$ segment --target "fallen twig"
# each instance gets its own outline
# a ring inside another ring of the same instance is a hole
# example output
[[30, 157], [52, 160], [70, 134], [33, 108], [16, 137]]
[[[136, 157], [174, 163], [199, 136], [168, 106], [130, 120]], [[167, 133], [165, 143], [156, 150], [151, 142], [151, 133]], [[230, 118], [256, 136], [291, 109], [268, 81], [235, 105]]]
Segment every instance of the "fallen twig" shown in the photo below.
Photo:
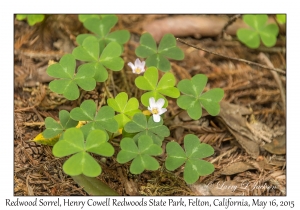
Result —
[[224, 37], [225, 34], [228, 27], [233, 23], [239, 18], [241, 17], [241, 14], [236, 14], [238, 15], [235, 15], [229, 19], [225, 26], [224, 26], [220, 35], [220, 36]]
[[274, 71], [284, 74], [286, 74], [286, 72], [281, 69], [269, 67], [264, 65], [243, 59], [230, 57], [225, 55], [220, 54], [197, 46], [190, 44], [179, 38], [177, 38], [175, 39], [182, 43], [199, 50], [201, 50], [208, 53], [216, 55], [229, 59], [241, 62], [243, 62], [249, 65], [253, 65], [258, 66], [262, 68], [268, 69]]

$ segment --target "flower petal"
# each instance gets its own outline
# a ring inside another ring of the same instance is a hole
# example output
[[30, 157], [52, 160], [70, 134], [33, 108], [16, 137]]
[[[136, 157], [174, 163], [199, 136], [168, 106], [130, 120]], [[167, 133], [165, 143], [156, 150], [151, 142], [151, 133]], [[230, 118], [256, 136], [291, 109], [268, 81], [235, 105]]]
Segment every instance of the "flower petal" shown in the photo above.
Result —
[[153, 114], [153, 118], [154, 122], [160, 122], [161, 117], [159, 116], [161, 115]]
[[129, 62], [128, 65], [129, 66], [132, 68], [133, 71], [135, 69], [135, 65], [133, 63]]
[[168, 110], [166, 108], [162, 108], [160, 109], [159, 110], [159, 115], [160, 115], [166, 112]]
[[154, 107], [156, 107], [156, 105], [154, 97], [150, 97], [152, 98], [149, 98], [149, 104], [151, 109]]
[[165, 102], [166, 101], [162, 98], [161, 98], [157, 100], [156, 105], [160, 110], [163, 106]]
[[140, 65], [141, 67], [141, 61], [137, 58], [135, 61], [135, 66], [139, 67]]

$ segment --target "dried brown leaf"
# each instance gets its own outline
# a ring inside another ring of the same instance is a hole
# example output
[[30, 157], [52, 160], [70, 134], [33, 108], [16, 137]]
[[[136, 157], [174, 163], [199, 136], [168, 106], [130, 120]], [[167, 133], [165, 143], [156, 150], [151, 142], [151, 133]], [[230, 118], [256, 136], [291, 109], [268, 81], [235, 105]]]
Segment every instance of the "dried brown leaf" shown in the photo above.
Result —
[[275, 138], [274, 138], [272, 142], [264, 145], [263, 148], [265, 149], [269, 152], [273, 154], [282, 155], [282, 154], [286, 154], [286, 136], [285, 134], [280, 136], [279, 136]]
[[220, 173], [224, 175], [231, 175], [243, 172], [249, 170], [254, 169], [256, 168], [251, 165], [251, 164], [244, 162], [236, 162], [232, 164], [223, 169]]

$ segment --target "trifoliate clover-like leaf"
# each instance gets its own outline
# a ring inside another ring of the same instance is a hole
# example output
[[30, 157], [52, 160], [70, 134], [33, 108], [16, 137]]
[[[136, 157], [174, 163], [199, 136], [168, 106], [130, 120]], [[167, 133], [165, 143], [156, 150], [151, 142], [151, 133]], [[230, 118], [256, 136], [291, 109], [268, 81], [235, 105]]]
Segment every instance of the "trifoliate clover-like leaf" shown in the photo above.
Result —
[[123, 128], [125, 124], [131, 120], [132, 116], [136, 113], [141, 112], [141, 110], [139, 110], [139, 103], [137, 99], [135, 98], [130, 98], [128, 101], [128, 97], [127, 93], [123, 92], [121, 92], [113, 99], [114, 98], [109, 98], [107, 101], [108, 106], [109, 106], [115, 111], [119, 113], [119, 114], [116, 115], [115, 118], [119, 125], [119, 128]]
[[180, 94], [179, 90], [175, 87], [174, 87], [176, 83], [176, 80], [173, 74], [168, 72], [164, 74], [158, 82], [158, 71], [156, 67], [149, 67], [145, 72], [143, 76], [140, 76], [135, 79], [135, 83], [138, 88], [142, 90], [149, 91], [149, 92], [144, 93], [141, 98], [141, 101], [144, 106], [148, 107], [149, 105], [149, 99], [154, 96], [155, 100], [157, 100], [162, 97], [165, 101], [164, 107], [167, 107], [168, 103], [168, 100], [164, 97], [167, 96], [173, 98], [178, 98]]
[[180, 108], [185, 109], [190, 117], [195, 120], [199, 119], [202, 115], [202, 107], [206, 109], [209, 114], [214, 116], [218, 114], [220, 110], [219, 102], [220, 102], [224, 95], [224, 91], [219, 88], [215, 88], [208, 91], [202, 94], [202, 92], [207, 82], [207, 77], [202, 74], [197, 74], [189, 80], [185, 79], [180, 81], [177, 86], [178, 88], [184, 95], [182, 95], [177, 99], [177, 103]]
[[77, 36], [76, 40], [79, 45], [82, 45], [83, 41], [88, 37], [95, 37], [98, 41], [100, 49], [101, 53], [103, 49], [108, 43], [112, 42], [116, 42], [121, 45], [125, 44], [129, 39], [130, 38], [130, 34], [128, 30], [118, 30], [111, 33], [109, 33], [112, 28], [114, 27], [118, 20], [118, 17], [115, 15], [97, 15], [99, 16], [91, 15], [81, 15], [80, 18], [83, 23], [85, 24], [83, 26], [95, 34], [81, 34]]
[[158, 49], [154, 39], [151, 34], [147, 33], [144, 33], [141, 37], [140, 42], [140, 46], [136, 48], [135, 52], [138, 57], [147, 58], [146, 61], [146, 65], [147, 67], [154, 66], [160, 70], [165, 72], [170, 70], [172, 68], [168, 59], [181, 60], [184, 58], [184, 54], [182, 50], [178, 47], [176, 45], [176, 40], [173, 34], [165, 34], [161, 40], [159, 44]]
[[59, 113], [59, 118], [60, 122], [58, 122], [52, 118], [51, 117], [47, 117], [45, 120], [45, 125], [46, 129], [43, 132], [43, 137], [46, 138], [52, 138], [60, 134], [64, 131], [69, 128], [74, 127], [78, 124], [78, 121], [71, 119], [70, 116], [69, 112], [65, 110], [61, 110]]
[[76, 64], [74, 56], [69, 54], [63, 56], [60, 60], [60, 62], [49, 66], [47, 70], [48, 75], [59, 79], [50, 82], [49, 86], [50, 90], [59, 94], [63, 94], [66, 98], [70, 100], [76, 100], [79, 96], [79, 91], [78, 86], [87, 91], [93, 90], [96, 86], [96, 82], [94, 78], [95, 73], [95, 69], [88, 69], [83, 66], [79, 66], [77, 74], [75, 74], [75, 70]]
[[153, 140], [154, 144], [161, 146], [164, 138], [170, 135], [170, 132], [168, 128], [164, 125], [163, 126], [163, 122], [162, 118], [159, 122], [154, 122], [152, 115], [147, 121], [147, 117], [142, 113], [136, 113], [133, 117], [131, 121], [130, 121], [124, 126], [124, 130], [128, 133], [135, 133], [135, 136], [132, 138], [137, 142], [140, 136], [145, 135], [149, 136]]
[[115, 114], [114, 110], [110, 107], [108, 106], [104, 106], [99, 109], [98, 113], [96, 113], [96, 105], [94, 101], [90, 100], [85, 100], [80, 106], [73, 109], [70, 113], [71, 118], [75, 120], [82, 121], [88, 121], [86, 122], [88, 123], [81, 127], [82, 131], [86, 137], [88, 135], [90, 131], [97, 129], [109, 131], [109, 132], [114, 133], [118, 130], [118, 124], [116, 120], [114, 118]]
[[185, 150], [176, 142], [169, 142], [166, 147], [167, 156], [166, 160], [165, 165], [167, 169], [172, 171], [176, 169], [185, 163], [184, 172], [184, 179], [188, 184], [192, 184], [198, 180], [199, 176], [202, 176], [210, 174], [214, 171], [214, 166], [210, 163], [200, 159], [210, 156], [214, 153], [214, 149], [209, 145], [204, 143], [200, 143], [198, 137], [192, 134], [189, 134], [184, 137], [184, 146]]
[[124, 65], [124, 60], [120, 57], [122, 53], [122, 48], [119, 44], [115, 42], [111, 42], [100, 51], [99, 45], [99, 41], [95, 37], [91, 36], [84, 39], [82, 44], [74, 49], [72, 53], [77, 60], [89, 62], [80, 66], [85, 69], [89, 70], [90, 72], [94, 72], [94, 77], [95, 81], [100, 82], [105, 82], [108, 76], [107, 68], [114, 71], [118, 71], [122, 69]]
[[143, 172], [145, 170], [156, 170], [159, 168], [159, 164], [157, 160], [151, 156], [156, 156], [162, 154], [162, 150], [161, 147], [153, 143], [153, 141], [150, 136], [145, 135], [143, 135], [139, 137], [137, 145], [135, 142], [132, 138], [123, 138], [120, 143], [121, 150], [118, 154], [117, 157], [117, 161], [120, 163], [125, 163], [130, 161], [133, 160], [130, 166], [130, 172], [133, 174], [139, 174]]
[[101, 167], [93, 157], [88, 152], [108, 157], [112, 156], [114, 152], [113, 146], [109, 143], [107, 141], [108, 138], [105, 132], [101, 130], [95, 130], [91, 131], [85, 139], [83, 132], [77, 128], [71, 128], [66, 130], [64, 134], [62, 139], [55, 144], [52, 151], [54, 156], [58, 157], [62, 157], [72, 155], [63, 165], [63, 169], [65, 173], [69, 175], [74, 176], [81, 174], [91, 177], [99, 176], [102, 170]]
[[276, 44], [277, 36], [279, 32], [278, 26], [275, 24], [267, 24], [268, 19], [267, 15], [260, 14], [258, 15], [243, 15], [243, 19], [246, 24], [250, 26], [250, 28], [242, 28], [237, 31], [237, 36], [240, 41], [250, 48], [256, 48], [260, 46], [260, 41], [262, 41], [263, 42], [265, 46], [270, 47], [274, 46]]

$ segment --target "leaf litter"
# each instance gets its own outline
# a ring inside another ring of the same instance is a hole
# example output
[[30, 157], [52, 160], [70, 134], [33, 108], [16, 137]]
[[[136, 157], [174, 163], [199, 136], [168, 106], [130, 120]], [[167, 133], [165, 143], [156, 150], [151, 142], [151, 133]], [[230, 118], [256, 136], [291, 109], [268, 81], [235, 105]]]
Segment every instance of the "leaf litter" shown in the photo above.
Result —
[[[119, 165], [116, 161], [116, 155], [119, 151], [119, 139], [114, 139], [113, 144], [116, 151], [114, 157], [99, 161], [104, 172], [97, 178], [121, 195], [141, 195], [154, 196], [173, 195], [177, 196], [194, 195], [260, 195], [267, 196], [286, 195], [286, 170], [285, 105], [282, 98], [282, 91], [278, 86], [278, 81], [286, 88], [286, 77], [280, 74], [276, 80], [269, 70], [261, 69], [196, 50], [179, 42], [178, 44], [185, 54], [184, 61], [171, 61], [172, 72], [176, 76], [177, 82], [183, 79], [189, 79], [199, 72], [208, 76], [208, 84], [204, 91], [214, 88], [223, 88], [225, 95], [219, 116], [213, 117], [207, 114], [204, 109], [201, 119], [195, 121], [189, 118], [185, 111], [181, 112], [174, 99], [169, 99], [169, 108], [165, 115], [165, 125], [169, 126], [171, 133], [162, 144], [164, 152], [167, 142], [175, 140], [183, 146], [183, 137], [187, 134], [193, 134], [199, 137], [200, 141], [214, 146], [215, 154], [205, 160], [214, 164], [216, 170], [213, 174], [201, 177], [194, 185], [187, 185], [183, 179], [183, 167], [171, 172], [162, 167], [155, 171], [146, 171], [140, 175], [134, 175], [129, 172], [130, 164]], [[49, 79], [45, 75], [49, 60], [59, 61], [61, 57], [76, 46], [75, 38], [77, 34], [86, 32], [84, 28], [75, 15], [52, 15], [43, 23], [30, 27], [23, 21], [14, 21], [15, 32], [14, 95], [14, 192], [14, 196], [41, 195], [89, 195], [72, 178], [63, 173], [61, 167], [66, 158], [58, 159], [54, 158], [51, 151], [52, 147], [37, 144], [29, 141], [44, 130], [43, 121], [46, 117], [57, 118], [59, 110], [70, 110], [80, 105], [83, 100], [90, 99], [105, 106], [107, 94], [115, 95], [123, 91], [128, 93], [129, 97], [140, 97], [143, 93], [134, 87], [134, 76], [129, 66], [124, 65], [124, 71], [110, 73], [106, 88], [98, 83], [94, 91], [82, 91], [79, 100], [71, 102], [50, 91], [48, 85]], [[181, 15], [118, 15], [119, 21], [115, 29], [128, 29], [131, 34], [131, 39], [125, 46], [123, 56], [125, 63], [135, 60], [134, 50], [138, 45], [139, 38], [146, 29], [144, 27], [147, 22], [168, 18], [168, 21], [184, 21]], [[201, 38], [193, 31], [180, 36], [187, 42], [224, 54], [243, 59], [259, 62], [258, 52], [249, 49], [234, 40], [212, 38], [209, 36]], [[278, 46], [274, 47], [274, 51], [261, 48], [275, 68], [285, 68], [285, 51], [279, 51], [286, 45], [279, 40]], [[202, 20], [216, 18], [209, 14], [204, 17], [195, 15]], [[164, 153], [156, 158], [162, 164], [166, 157]]]

